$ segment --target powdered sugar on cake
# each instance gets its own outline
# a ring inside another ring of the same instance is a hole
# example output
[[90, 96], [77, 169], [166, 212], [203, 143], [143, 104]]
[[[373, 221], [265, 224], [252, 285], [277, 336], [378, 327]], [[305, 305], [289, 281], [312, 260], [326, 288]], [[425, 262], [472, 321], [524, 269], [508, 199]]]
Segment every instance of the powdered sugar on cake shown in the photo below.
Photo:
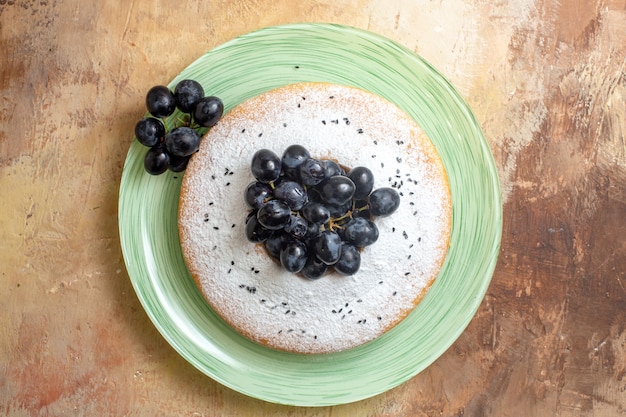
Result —
[[[433, 146], [412, 120], [392, 104], [375, 95], [353, 88], [321, 83], [304, 83], [285, 87], [249, 100], [226, 114], [202, 141], [199, 152], [193, 156], [184, 175], [179, 212], [179, 227], [183, 252], [188, 268], [211, 306], [227, 322], [247, 337], [273, 348], [302, 353], [323, 353], [339, 351], [371, 341], [398, 323], [414, 308], [438, 274], [447, 251], [451, 222], [451, 203], [445, 170]], [[401, 197], [400, 207], [392, 216], [374, 219], [380, 231], [378, 242], [362, 250], [360, 270], [354, 276], [343, 276], [333, 273], [316, 280], [308, 280], [286, 271], [269, 256], [262, 245], [250, 243], [244, 233], [245, 219], [249, 209], [243, 199], [243, 190], [253, 179], [249, 166], [253, 153], [265, 147], [280, 155], [291, 144], [305, 145], [313, 157], [332, 159], [347, 167], [366, 166], [375, 174], [375, 188], [389, 186], [396, 188]]]

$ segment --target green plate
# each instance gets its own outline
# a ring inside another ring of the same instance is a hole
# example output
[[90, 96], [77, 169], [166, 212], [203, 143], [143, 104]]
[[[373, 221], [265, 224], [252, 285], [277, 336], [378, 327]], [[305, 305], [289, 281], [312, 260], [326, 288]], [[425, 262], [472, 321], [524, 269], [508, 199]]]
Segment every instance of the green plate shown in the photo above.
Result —
[[190, 363], [208, 376], [237, 391], [269, 402], [302, 406], [323, 406], [353, 402], [381, 393], [406, 381], [433, 363], [461, 334], [479, 307], [491, 279], [499, 250], [502, 222], [502, 203], [496, 168], [490, 150], [479, 125], [465, 101], [442, 75], [413, 52], [385, 38], [362, 30], [330, 24], [296, 24], [265, 28], [231, 40], [200, 57], [171, 82], [171, 88], [186, 77], [201, 81], [207, 93], [221, 97], [227, 110], [244, 100], [270, 89], [298, 81], [321, 81], [356, 86], [380, 95], [395, 103], [415, 119], [429, 135], [440, 153], [448, 172], [453, 201], [453, 226], [450, 249], [441, 273], [423, 300], [410, 315], [391, 331], [366, 345], [336, 354], [316, 355], [296, 355], [270, 350], [245, 339], [224, 323], [209, 307], [196, 288], [183, 260], [177, 230], [177, 207], [182, 174], [167, 173], [157, 177], [145, 174], [142, 161], [147, 149], [133, 139], [124, 167], [119, 198], [119, 226], [122, 248], [130, 279], [145, 310], [165, 339]]

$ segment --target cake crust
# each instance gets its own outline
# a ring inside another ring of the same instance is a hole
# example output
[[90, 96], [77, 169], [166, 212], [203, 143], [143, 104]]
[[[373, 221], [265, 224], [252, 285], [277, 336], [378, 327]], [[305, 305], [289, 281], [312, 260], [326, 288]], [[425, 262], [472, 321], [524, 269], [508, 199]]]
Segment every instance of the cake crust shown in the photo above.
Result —
[[[446, 172], [433, 144], [413, 120], [394, 105], [380, 97], [356, 88], [324, 83], [298, 83], [279, 88], [257, 96], [233, 108], [202, 140], [199, 151], [191, 158], [182, 182], [179, 207], [179, 232], [183, 255], [191, 276], [213, 310], [236, 330], [248, 338], [273, 349], [305, 354], [337, 352], [369, 342], [392, 328], [408, 315], [422, 298], [437, 276], [445, 258], [450, 238], [452, 204]], [[308, 280], [286, 271], [269, 256], [262, 245], [249, 242], [244, 233], [245, 218], [249, 210], [243, 199], [243, 191], [248, 183], [254, 180], [249, 168], [251, 157], [259, 149], [268, 148], [280, 155], [287, 146], [297, 143], [305, 146], [313, 157], [332, 159], [348, 167], [366, 166], [375, 173], [375, 187], [392, 186], [401, 196], [400, 208], [391, 216], [374, 219], [380, 231], [379, 241], [363, 250], [360, 270], [351, 277], [333, 273], [316, 280]]]

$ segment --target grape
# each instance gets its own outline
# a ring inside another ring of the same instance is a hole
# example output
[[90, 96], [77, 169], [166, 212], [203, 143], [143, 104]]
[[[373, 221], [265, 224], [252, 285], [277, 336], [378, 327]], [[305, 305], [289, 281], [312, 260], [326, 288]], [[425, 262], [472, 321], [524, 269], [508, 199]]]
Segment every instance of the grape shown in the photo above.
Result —
[[299, 174], [298, 169], [301, 164], [305, 161], [310, 158], [310, 154], [306, 148], [300, 145], [295, 144], [287, 147], [284, 152], [281, 159], [282, 166], [286, 176], [293, 179], [299, 179]]
[[151, 147], [157, 144], [165, 135], [165, 127], [162, 122], [162, 121], [153, 117], [145, 117], [135, 124], [135, 135], [140, 143], [145, 146]]
[[363, 199], [368, 196], [371, 192], [373, 188], [374, 184], [374, 177], [372, 171], [368, 168], [359, 166], [354, 168], [349, 171], [348, 176], [353, 182], [356, 188], [354, 195], [354, 199]]
[[343, 240], [356, 246], [362, 247], [370, 245], [377, 241], [379, 234], [378, 228], [374, 222], [366, 218], [361, 217], [357, 217], [352, 219], [348, 222], [340, 233]]
[[315, 256], [309, 255], [306, 263], [303, 269], [300, 271], [304, 277], [312, 280], [317, 279], [323, 276], [329, 269], [327, 265], [321, 261]]
[[204, 91], [202, 86], [196, 80], [186, 79], [179, 82], [175, 88], [174, 95], [178, 107], [182, 112], [189, 113], [193, 112], [196, 106], [204, 97]]
[[150, 148], [146, 154], [144, 160], [144, 167], [147, 172], [152, 175], [159, 175], [163, 173], [168, 169], [169, 165], [169, 160], [170, 158], [168, 153], [164, 146], [160, 145], [155, 146]]
[[248, 218], [246, 222], [245, 228], [246, 236], [248, 240], [254, 243], [260, 243], [265, 241], [272, 236], [273, 232], [268, 229], [263, 227], [259, 222], [256, 216], [253, 215]]
[[308, 201], [308, 196], [302, 185], [294, 181], [282, 181], [275, 186], [274, 193], [275, 198], [285, 201], [291, 209], [296, 211], [301, 209], [304, 204]]
[[296, 273], [301, 271], [304, 267], [308, 259], [306, 247], [304, 243], [296, 239], [285, 244], [280, 253], [280, 262], [287, 271]]
[[169, 116], [173, 113], [176, 107], [176, 100], [173, 93], [165, 86], [159, 85], [151, 88], [146, 95], [146, 105], [147, 109], [154, 117], [161, 118]]
[[265, 247], [269, 254], [275, 258], [280, 258], [280, 253], [284, 245], [288, 240], [288, 236], [284, 233], [275, 233], [264, 241]]
[[209, 96], [201, 99], [196, 106], [193, 113], [193, 118], [196, 123], [204, 127], [213, 127], [220, 119], [224, 110], [223, 102], [217, 97], [213, 96]]
[[332, 265], [338, 261], [341, 254], [342, 241], [338, 234], [330, 230], [326, 230], [322, 232], [315, 238], [313, 243], [316, 256], [323, 262], [328, 265]]
[[187, 166], [190, 159], [190, 156], [181, 156], [171, 155], [170, 153], [169, 158], [170, 156], [169, 165], [169, 170], [173, 172], [181, 172], [185, 170]]
[[284, 226], [284, 230], [290, 235], [295, 238], [303, 238], [307, 235], [308, 229], [308, 222], [303, 218], [292, 214], [290, 220], [288, 224]]
[[343, 169], [335, 161], [329, 160], [322, 160], [326, 174], [326, 177], [329, 178], [335, 175], [344, 175], [345, 173]]
[[251, 164], [251, 169], [252, 173], [257, 180], [264, 183], [269, 183], [278, 179], [281, 171], [281, 160], [273, 151], [266, 149], [262, 149], [254, 153]]
[[263, 205], [257, 212], [257, 218], [260, 224], [264, 227], [271, 230], [278, 230], [283, 228], [290, 222], [291, 213], [288, 205], [280, 200], [270, 200]]
[[331, 218], [340, 218], [344, 216], [350, 212], [353, 206], [352, 205], [352, 200], [348, 200], [347, 202], [341, 205], [326, 205], [326, 206], [329, 211]]
[[169, 152], [173, 155], [184, 157], [184, 156], [188, 156], [194, 153], [198, 150], [200, 142], [200, 136], [193, 128], [182, 126], [173, 129], [165, 135], [165, 144]]
[[322, 162], [318, 160], [313, 158], [309, 158], [302, 163], [299, 167], [299, 172], [300, 178], [302, 183], [309, 186], [318, 184], [326, 178], [325, 168]]
[[334, 265], [334, 269], [338, 272], [343, 275], [353, 275], [359, 270], [361, 261], [360, 253], [355, 246], [344, 243], [342, 246], [341, 255], [338, 261]]
[[395, 189], [388, 187], [375, 189], [369, 196], [369, 207], [373, 216], [387, 216], [396, 211], [400, 203], [400, 197]]
[[336, 175], [326, 180], [323, 181], [318, 188], [321, 199], [329, 204], [339, 206], [351, 201], [355, 191], [355, 185], [349, 177], [338, 175]]
[[330, 220], [330, 213], [327, 207], [320, 203], [313, 202], [309, 202], [304, 205], [301, 210], [301, 215], [307, 220], [312, 223], [317, 224], [324, 224]]
[[255, 209], [259, 209], [268, 199], [272, 198], [273, 194], [272, 190], [267, 184], [256, 181], [252, 181], [254, 182], [249, 183], [244, 192], [244, 197], [245, 201], [251, 208]]

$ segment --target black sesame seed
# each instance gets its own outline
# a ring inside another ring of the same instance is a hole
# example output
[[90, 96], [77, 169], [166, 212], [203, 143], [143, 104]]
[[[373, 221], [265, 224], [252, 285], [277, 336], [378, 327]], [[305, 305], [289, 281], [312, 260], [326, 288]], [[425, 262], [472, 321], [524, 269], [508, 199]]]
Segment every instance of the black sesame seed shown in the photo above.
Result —
[[245, 133], [246, 129], [244, 127], [241, 131], [241, 133]]
[[329, 96], [330, 99], [334, 99], [336, 97], [332, 96]]
[[227, 272], [229, 274], [232, 272], [232, 268], [229, 268]]
[[287, 314], [288, 314], [292, 311], [290, 310], [288, 310], [284, 313]]
[[336, 313], [335, 314], [338, 312], [334, 309], [333, 308], [332, 313]]
[[394, 291], [392, 295], [395, 296], [397, 295], [397, 291]]
[[231, 228], [235, 228], [236, 226], [237, 225], [233, 223], [231, 226]]
[[204, 222], [209, 222], [209, 220], [210, 219], [206, 218], [205, 217]]
[[224, 185], [226, 186], [230, 186], [231, 184], [232, 183], [228, 182]]
[[418, 239], [418, 242], [421, 242], [422, 238], [420, 237], [418, 237], [417, 241]]
[[317, 334], [316, 336], [315, 334], [314, 339], [317, 340], [318, 338]]
[[262, 137], [263, 133], [262, 132], [258, 134], [258, 137]]
[[382, 320], [382, 317], [381, 316], [377, 316], [378, 321], [379, 320]]
[[358, 130], [357, 128], [357, 133], [359, 134], [363, 134], [364, 132], [365, 131], [361, 128], [359, 128]]
[[218, 226], [214, 226], [213, 229], [215, 230], [219, 230], [219, 227]]
[[296, 69], [299, 69], [301, 67], [297, 65], [293, 67]]
[[322, 124], [326, 125], [326, 121], [324, 120], [322, 120]]
[[213, 206], [214, 204], [214, 202], [209, 202], [208, 204], [209, 206]]
[[410, 274], [410, 272], [405, 272], [404, 276], [409, 276]]
[[402, 231], [404, 232], [402, 234], [405, 239], [408, 239], [408, 235], [406, 231]]
[[301, 108], [301, 104], [299, 102], [297, 106], [299, 108]]
[[357, 302], [358, 303], [360, 303], [364, 301], [362, 299], [358, 299]]

